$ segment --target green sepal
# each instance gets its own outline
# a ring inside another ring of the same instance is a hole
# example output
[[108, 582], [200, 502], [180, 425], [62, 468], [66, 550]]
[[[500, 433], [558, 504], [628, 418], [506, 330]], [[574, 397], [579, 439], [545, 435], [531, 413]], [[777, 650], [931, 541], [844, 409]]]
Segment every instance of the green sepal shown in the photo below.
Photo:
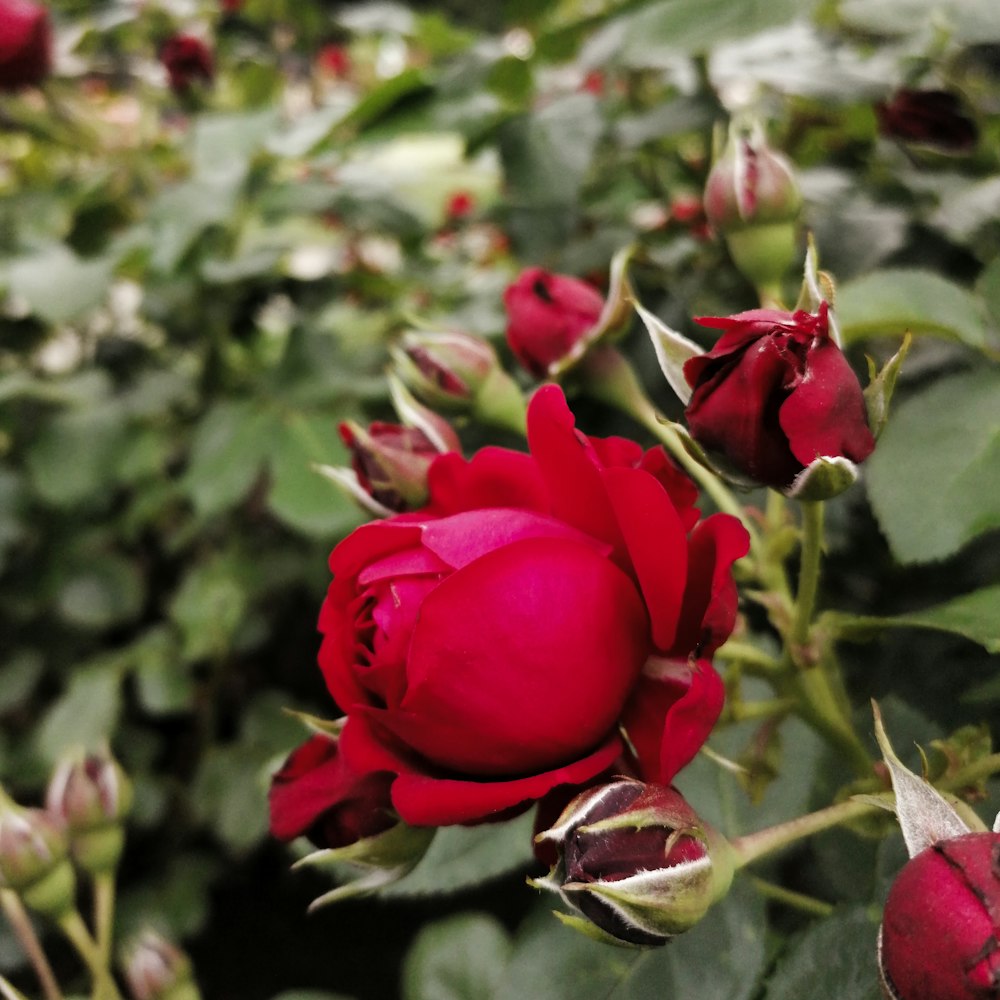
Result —
[[637, 301], [633, 301], [634, 308], [645, 326], [650, 338], [661, 370], [671, 388], [685, 406], [689, 403], [693, 391], [683, 373], [684, 363], [704, 352], [699, 346], [668, 326], [646, 309]]
[[816, 459], [797, 475], [791, 484], [781, 492], [790, 498], [801, 501], [820, 501], [829, 499], [842, 493], [856, 482], [858, 477], [857, 465], [842, 456], [827, 457], [823, 456]]
[[863, 391], [869, 426], [873, 435], [877, 440], [887, 423], [891, 399], [902, 364], [910, 348], [913, 336], [907, 332], [898, 351], [877, 373], [875, 363], [871, 357], [867, 357], [870, 383]]

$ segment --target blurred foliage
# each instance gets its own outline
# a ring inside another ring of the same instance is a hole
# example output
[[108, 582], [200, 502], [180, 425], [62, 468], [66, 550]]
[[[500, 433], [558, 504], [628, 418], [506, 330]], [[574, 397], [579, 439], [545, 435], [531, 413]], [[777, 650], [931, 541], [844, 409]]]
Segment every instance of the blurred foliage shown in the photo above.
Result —
[[[311, 464], [345, 464], [336, 423], [388, 415], [387, 344], [412, 320], [501, 339], [501, 290], [528, 263], [604, 280], [614, 250], [639, 242], [633, 278], [646, 305], [704, 344], [691, 315], [723, 315], [755, 306], [754, 294], [714, 242], [678, 209], [699, 195], [712, 156], [712, 128], [735, 110], [754, 108], [798, 168], [823, 266], [841, 282], [842, 329], [860, 371], [863, 352], [888, 358], [907, 328], [917, 336], [900, 382], [899, 404], [867, 473], [873, 518], [860, 488], [832, 504], [828, 604], [868, 616], [880, 645], [857, 647], [849, 679], [856, 704], [896, 691], [921, 740], [966, 721], [997, 722], [996, 661], [962, 635], [997, 650], [995, 583], [1000, 457], [1000, 27], [987, 0], [832, 0], [760, 4], [753, 0], [564, 0], [400, 5], [249, 0], [229, 14], [210, 0], [57, 0], [57, 74], [41, 89], [0, 97], [0, 777], [23, 798], [37, 793], [64, 747], [109, 738], [137, 783], [136, 825], [123, 871], [123, 934], [150, 917], [188, 941], [211, 1000], [384, 998], [399, 980], [400, 957], [419, 923], [452, 913], [420, 933], [405, 966], [405, 998], [747, 997], [870, 995], [871, 921], [856, 907], [820, 923], [773, 908], [766, 933], [761, 899], [744, 885], [686, 938], [654, 956], [609, 951], [527, 911], [534, 898], [490, 889], [431, 902], [353, 903], [305, 922], [306, 891], [286, 874], [288, 855], [266, 841], [267, 776], [302, 733], [283, 706], [326, 713], [313, 636], [330, 546], [364, 517]], [[750, 830], [828, 800], [845, 775], [805, 728], [790, 722], [768, 738], [768, 765], [781, 773], [754, 805], [732, 777], [702, 757], [683, 776], [685, 794], [728, 833]], [[960, 156], [879, 136], [873, 106], [903, 84], [955, 90], [981, 130], [975, 150]], [[782, 862], [792, 881], [834, 902], [873, 903], [884, 889], [876, 848], [845, 832]], [[525, 828], [517, 841], [449, 832], [397, 895], [462, 888], [527, 861]], [[156, 56], [163, 39], [183, 29], [212, 41], [215, 83], [174, 96]], [[626, 342], [659, 405], [675, 408], [643, 337]], [[716, 749], [738, 758], [755, 739], [756, 725], [745, 721], [719, 732]], [[442, 886], [433, 865], [480, 851], [482, 868]], [[589, 433], [622, 430], [611, 413], [581, 406]], [[950, 636], [876, 628], [895, 615], [898, 623], [950, 628]], [[17, 972], [20, 957], [2, 932], [0, 970]], [[454, 195], [471, 195], [471, 213], [449, 214]], [[463, 426], [468, 450], [484, 441], [479, 428]], [[491, 905], [500, 918], [454, 912]], [[733, 703], [748, 695], [731, 676]]]

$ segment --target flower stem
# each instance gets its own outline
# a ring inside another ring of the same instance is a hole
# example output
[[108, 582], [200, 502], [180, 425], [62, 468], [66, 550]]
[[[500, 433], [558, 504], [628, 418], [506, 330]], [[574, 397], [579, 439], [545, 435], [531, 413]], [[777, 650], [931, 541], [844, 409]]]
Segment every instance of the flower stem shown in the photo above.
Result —
[[103, 872], [94, 876], [93, 890], [94, 894], [94, 922], [98, 955], [104, 968], [110, 968], [112, 952], [116, 886], [114, 872]]
[[793, 622], [790, 639], [793, 646], [793, 654], [807, 645], [818, 589], [822, 551], [824, 508], [822, 501], [803, 501], [801, 505], [802, 511], [802, 529], [803, 533], [800, 562], [800, 570]]
[[93, 984], [92, 1000], [121, 1000], [121, 996], [115, 984], [109, 968], [102, 960], [99, 949], [78, 912], [72, 910], [59, 920], [59, 927], [73, 945], [91, 973]]
[[784, 904], [790, 907], [815, 916], [822, 917], [830, 916], [836, 908], [831, 904], [811, 896], [790, 890], [784, 887], [756, 876], [751, 876], [750, 881], [756, 890], [764, 897]]
[[63, 1000], [63, 995], [27, 912], [19, 897], [12, 890], [4, 889], [0, 891], [0, 901], [6, 917], [26, 956], [32, 965], [46, 1000]]

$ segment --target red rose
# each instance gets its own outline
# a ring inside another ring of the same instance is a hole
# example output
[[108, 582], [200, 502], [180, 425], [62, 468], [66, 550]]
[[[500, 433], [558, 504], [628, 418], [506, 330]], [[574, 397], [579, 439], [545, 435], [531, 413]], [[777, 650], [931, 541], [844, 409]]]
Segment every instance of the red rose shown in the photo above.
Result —
[[179, 94], [184, 94], [198, 81], [209, 84], [214, 76], [214, 69], [212, 53], [206, 43], [196, 36], [182, 34], [173, 36], [165, 42], [161, 50], [160, 58], [167, 71], [170, 89]]
[[940, 90], [919, 90], [904, 88], [896, 92], [889, 101], [876, 104], [874, 108], [881, 134], [888, 137], [957, 152], [965, 152], [974, 148], [978, 140], [978, 129], [974, 121], [965, 114], [959, 98], [951, 92]]
[[759, 309], [728, 317], [697, 318], [700, 324], [725, 331], [710, 352], [695, 357], [684, 364], [684, 375], [694, 391], [685, 412], [691, 434], [704, 448], [721, 453], [735, 468], [757, 482], [778, 488], [789, 487], [800, 472], [818, 457], [842, 457], [859, 464], [874, 448], [860, 384], [829, 332], [826, 302], [816, 314]]
[[393, 776], [383, 773], [356, 774], [346, 764], [335, 739], [316, 734], [294, 751], [273, 778], [269, 796], [271, 834], [277, 838], [286, 841], [305, 835], [319, 848], [339, 848], [382, 832], [399, 822], [391, 809], [388, 790]]
[[48, 74], [51, 68], [51, 32], [46, 8], [29, 0], [0, 0], [0, 90], [11, 91], [40, 83]]
[[906, 864], [892, 886], [886, 902], [880, 938], [880, 964], [890, 997], [900, 1000], [967, 1000], [1000, 996], [1000, 835], [984, 832], [940, 840], [921, 851]]
[[[411, 825], [443, 825], [499, 818], [542, 797], [559, 784], [582, 784], [604, 770], [626, 748], [618, 728], [623, 725], [637, 755], [636, 770], [646, 780], [667, 781], [697, 752], [722, 708], [722, 685], [706, 659], [732, 630], [738, 603], [730, 565], [747, 551], [747, 534], [735, 519], [719, 514], [700, 522], [691, 485], [658, 449], [645, 454], [639, 445], [621, 438], [589, 439], [577, 431], [559, 387], [546, 385], [535, 394], [528, 412], [530, 455], [490, 446], [468, 461], [453, 453], [440, 456], [430, 468], [430, 503], [422, 510], [362, 526], [336, 547], [329, 560], [334, 577], [320, 614], [320, 666], [335, 701], [347, 715], [339, 750], [354, 773], [391, 772], [394, 810]], [[325, 801], [333, 807], [341, 793], [331, 784]]]
[[551, 273], [538, 268], [529, 268], [504, 292], [504, 301], [508, 316], [506, 335], [509, 346], [520, 363], [535, 376], [544, 378], [550, 365], [564, 357], [582, 336], [595, 326], [604, 306], [604, 299], [593, 286], [576, 278]]

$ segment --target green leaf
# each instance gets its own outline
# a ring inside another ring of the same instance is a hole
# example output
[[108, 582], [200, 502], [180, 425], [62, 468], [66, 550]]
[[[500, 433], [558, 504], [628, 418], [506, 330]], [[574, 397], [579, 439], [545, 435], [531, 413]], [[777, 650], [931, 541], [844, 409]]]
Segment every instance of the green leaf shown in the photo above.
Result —
[[[12, 262], [7, 269], [6, 282], [10, 292], [24, 298], [37, 316], [51, 323], [64, 323], [80, 318], [103, 300], [112, 277], [114, 262], [105, 258], [81, 259], [62, 244], [53, 244], [29, 257], [23, 257]], [[58, 294], [53, 294], [53, 289], [58, 289]]]
[[403, 1000], [492, 1000], [499, 986], [512, 950], [512, 943], [506, 931], [495, 917], [477, 914], [460, 914], [424, 928], [416, 938], [405, 960], [403, 970]]
[[260, 752], [241, 743], [213, 748], [206, 754], [196, 776], [192, 792], [192, 805], [201, 821], [209, 826], [225, 845], [236, 854], [247, 851], [261, 841], [267, 833], [268, 821], [267, 794], [267, 756]]
[[865, 1000], [879, 1000], [881, 992], [876, 961], [877, 923], [873, 921], [865, 909], [859, 908], [842, 912], [815, 924], [793, 943], [787, 954], [783, 955], [768, 983], [764, 1000]]
[[704, 997], [746, 1000], [755, 995], [764, 963], [764, 907], [761, 898], [739, 879], [727, 897], [711, 909], [706, 917], [690, 931], [676, 938], [666, 947], [650, 950], [627, 949], [599, 943], [564, 926], [548, 913], [540, 914], [519, 933], [513, 958], [495, 1000], [639, 1000]]
[[837, 288], [836, 309], [844, 342], [849, 343], [868, 336], [885, 335], [922, 334], [956, 340], [975, 348], [986, 346], [986, 330], [980, 303], [971, 293], [933, 272], [916, 269], [887, 269], [870, 273]]
[[39, 753], [46, 760], [54, 762], [65, 749], [78, 746], [93, 748], [113, 733], [121, 705], [121, 671], [115, 666], [95, 666], [77, 670], [72, 676], [66, 691], [52, 706], [43, 718], [36, 731], [36, 742]]
[[526, 867], [532, 859], [533, 814], [529, 813], [513, 821], [469, 827], [452, 826], [440, 829], [426, 854], [409, 875], [380, 892], [383, 897], [411, 897], [449, 893], [472, 887], [518, 868]]
[[892, 416], [866, 468], [868, 492], [875, 514], [895, 556], [903, 564], [929, 562], [949, 557], [975, 537], [1000, 524], [1000, 373], [990, 368], [945, 377], [903, 403]]
[[957, 44], [986, 43], [1000, 40], [1000, 29], [993, 0], [844, 0], [838, 7], [838, 16], [848, 28], [876, 35], [898, 36], [928, 32], [936, 29], [946, 31], [950, 40]]
[[616, 19], [612, 26], [623, 35], [617, 56], [627, 65], [635, 67], [659, 66], [678, 53], [693, 54], [710, 50], [721, 42], [750, 36], [768, 28], [785, 24], [797, 17], [807, 17], [816, 0], [776, 0], [766, 3], [755, 0], [661, 0], [643, 7], [636, 13]]
[[56, 607], [61, 617], [66, 621], [83, 628], [102, 629], [127, 622], [137, 617], [141, 611], [144, 599], [144, 581], [135, 563], [115, 553], [92, 553], [85, 562], [72, 567], [56, 597]]
[[340, 124], [360, 129], [366, 128], [385, 116], [397, 105], [420, 94], [429, 92], [430, 86], [428, 77], [424, 71], [416, 68], [408, 68], [368, 92], [349, 113], [343, 117]]
[[184, 579], [170, 606], [170, 616], [179, 628], [183, 637], [183, 657], [188, 661], [225, 655], [229, 650], [247, 607], [248, 597], [239, 567], [230, 559], [220, 557], [209, 563], [195, 566]]
[[886, 628], [909, 627], [933, 629], [962, 636], [980, 644], [990, 653], [1000, 653], [1000, 617], [996, 611], [1000, 606], [1000, 583], [962, 596], [943, 604], [925, 610], [888, 617], [858, 616], [834, 613], [823, 617], [841, 638], [867, 640]]

